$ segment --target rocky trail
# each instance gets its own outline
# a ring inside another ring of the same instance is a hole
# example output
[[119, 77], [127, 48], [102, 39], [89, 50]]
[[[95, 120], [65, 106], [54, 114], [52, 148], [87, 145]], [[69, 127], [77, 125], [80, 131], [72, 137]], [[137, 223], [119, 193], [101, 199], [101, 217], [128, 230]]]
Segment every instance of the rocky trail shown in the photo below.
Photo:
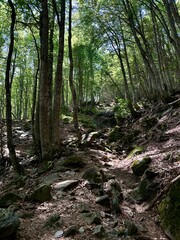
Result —
[[49, 162], [45, 166], [40, 164], [30, 151], [32, 140], [30, 133], [23, 124], [14, 127], [18, 156], [27, 173], [23, 179], [14, 181], [12, 170], [9, 166], [1, 166], [0, 183], [0, 207], [12, 209], [20, 219], [20, 226], [14, 239], [25, 240], [39, 239], [44, 240], [67, 239], [82, 240], [99, 239], [114, 240], [118, 239], [153, 240], [164, 240], [169, 239], [162, 229], [158, 209], [160, 203], [170, 189], [172, 181], [179, 181], [180, 167], [180, 105], [176, 103], [162, 105], [147, 109], [136, 119], [127, 118], [113, 128], [107, 126], [101, 129], [84, 129], [84, 138], [80, 146], [76, 144], [74, 131], [71, 123], [62, 122], [63, 138], [62, 155]]

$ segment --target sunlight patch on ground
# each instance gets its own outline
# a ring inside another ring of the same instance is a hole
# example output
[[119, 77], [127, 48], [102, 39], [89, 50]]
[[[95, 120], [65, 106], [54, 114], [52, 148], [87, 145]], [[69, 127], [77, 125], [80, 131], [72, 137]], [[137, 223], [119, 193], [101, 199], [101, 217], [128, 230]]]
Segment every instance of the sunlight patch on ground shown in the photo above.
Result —
[[52, 203], [44, 203], [40, 205], [37, 209], [37, 210], [44, 211], [51, 210], [51, 209], [53, 205]]
[[166, 132], [167, 134], [172, 133], [180, 133], [180, 126], [177, 126], [167, 131]]

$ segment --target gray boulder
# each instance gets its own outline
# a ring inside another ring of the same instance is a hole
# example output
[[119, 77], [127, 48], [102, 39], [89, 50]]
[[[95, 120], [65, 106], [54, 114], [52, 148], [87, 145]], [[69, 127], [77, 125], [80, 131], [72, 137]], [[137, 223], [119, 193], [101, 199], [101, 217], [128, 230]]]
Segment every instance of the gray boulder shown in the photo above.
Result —
[[91, 167], [85, 171], [82, 177], [88, 181], [90, 182], [88, 183], [95, 184], [99, 184], [103, 182], [102, 175], [97, 167]]
[[117, 213], [120, 213], [121, 211], [120, 207], [120, 203], [122, 203], [123, 199], [123, 193], [120, 185], [118, 181], [113, 179], [109, 180], [106, 184], [106, 189], [105, 189], [107, 193], [108, 197], [109, 195], [110, 201], [111, 209]]

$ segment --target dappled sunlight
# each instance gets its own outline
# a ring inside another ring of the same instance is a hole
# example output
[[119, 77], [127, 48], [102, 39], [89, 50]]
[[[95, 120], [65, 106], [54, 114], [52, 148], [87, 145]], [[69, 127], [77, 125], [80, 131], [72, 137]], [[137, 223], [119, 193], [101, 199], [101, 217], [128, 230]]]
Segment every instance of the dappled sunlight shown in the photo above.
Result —
[[179, 134], [180, 132], [180, 121], [178, 126], [176, 122], [176, 126], [172, 128], [165, 132], [168, 133], [172, 133]]

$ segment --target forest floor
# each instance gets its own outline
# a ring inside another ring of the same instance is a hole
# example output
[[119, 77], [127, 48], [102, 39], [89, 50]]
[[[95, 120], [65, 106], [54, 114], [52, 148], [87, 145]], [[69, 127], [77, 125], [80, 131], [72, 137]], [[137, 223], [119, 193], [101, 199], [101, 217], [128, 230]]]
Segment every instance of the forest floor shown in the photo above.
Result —
[[[107, 233], [100, 239], [111, 239], [164, 240], [168, 239], [161, 228], [158, 213], [157, 207], [166, 192], [164, 190], [172, 180], [178, 176], [180, 168], [180, 104], [172, 103], [164, 105], [158, 104], [145, 110], [137, 119], [127, 118], [119, 125], [123, 132], [130, 137], [133, 130], [140, 130], [137, 136], [127, 141], [123, 138], [115, 142], [108, 142], [108, 136], [112, 129], [108, 127], [94, 130], [100, 133], [99, 137], [90, 140], [88, 143], [77, 146], [75, 140], [75, 134], [72, 123], [62, 123], [63, 153], [61, 157], [57, 156], [53, 161], [53, 165], [50, 170], [42, 174], [38, 174], [42, 166], [35, 161], [31, 151], [32, 138], [30, 134], [24, 130], [20, 123], [13, 129], [16, 136], [16, 149], [18, 156], [26, 168], [27, 174], [24, 186], [17, 187], [12, 183], [13, 175], [12, 169], [8, 167], [1, 171], [0, 180], [0, 190], [1, 194], [8, 191], [16, 193], [23, 198], [12, 207], [21, 217], [21, 225], [17, 233], [17, 239], [22, 240], [30, 240], [39, 239], [43, 240], [68, 239], [80, 240], [89, 239], [99, 239], [94, 232], [95, 224], [85, 221], [80, 210], [83, 203], [91, 212], [99, 213], [101, 224]], [[117, 214], [107, 207], [97, 204], [95, 201], [97, 197], [97, 190], [89, 187], [86, 180], [82, 177], [84, 172], [92, 166], [96, 166], [103, 171], [106, 176], [111, 176], [117, 180], [121, 186], [124, 198], [120, 206], [122, 212]], [[131, 166], [134, 160], [143, 158], [146, 157], [151, 157], [150, 169], [158, 175], [155, 178], [155, 190], [153, 194], [143, 201], [136, 201], [129, 197], [129, 193], [133, 191], [141, 181], [141, 177], [135, 175], [132, 171]], [[37, 186], [43, 183], [50, 183], [52, 188], [51, 193], [52, 199], [43, 203], [31, 202], [27, 201], [26, 196], [31, 191]], [[66, 169], [64, 172], [60, 170], [59, 165], [62, 160], [74, 154], [79, 154], [85, 161], [85, 165], [82, 167]], [[125, 228], [128, 219], [137, 226], [138, 230], [134, 236], [121, 236], [120, 231]], [[66, 191], [60, 191], [56, 189], [57, 183], [67, 180], [78, 180], [78, 184]], [[155, 118], [159, 121], [147, 130], [142, 128], [143, 119], [147, 119], [147, 117]], [[61, 233], [70, 227], [75, 225], [80, 231], [74, 235], [65, 238]], [[48, 219], [55, 214], [59, 216], [58, 223], [47, 228], [46, 224]], [[84, 132], [90, 133], [92, 130], [86, 128], [86, 126], [82, 126]], [[139, 151], [131, 150], [140, 148], [144, 150]], [[162, 126], [165, 126], [162, 131]]]

